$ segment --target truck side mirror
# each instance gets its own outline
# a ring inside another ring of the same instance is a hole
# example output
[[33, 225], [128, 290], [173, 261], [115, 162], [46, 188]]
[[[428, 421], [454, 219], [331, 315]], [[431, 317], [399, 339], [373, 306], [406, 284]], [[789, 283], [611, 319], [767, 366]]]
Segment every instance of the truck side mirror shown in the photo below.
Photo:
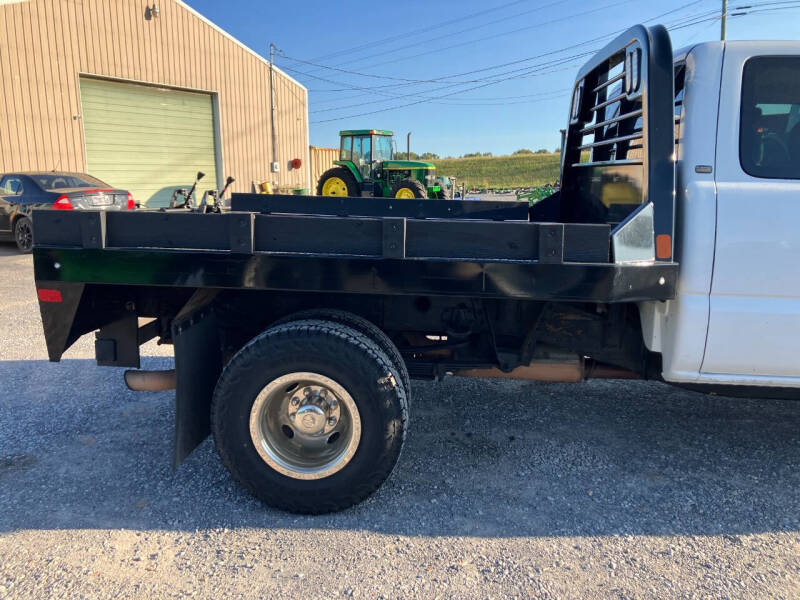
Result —
[[206, 175], [203, 172], [198, 171], [197, 176], [197, 180], [203, 179], [202, 178]]
[[232, 176], [228, 176], [226, 180], [226, 185], [229, 185], [236, 181], [235, 180]]

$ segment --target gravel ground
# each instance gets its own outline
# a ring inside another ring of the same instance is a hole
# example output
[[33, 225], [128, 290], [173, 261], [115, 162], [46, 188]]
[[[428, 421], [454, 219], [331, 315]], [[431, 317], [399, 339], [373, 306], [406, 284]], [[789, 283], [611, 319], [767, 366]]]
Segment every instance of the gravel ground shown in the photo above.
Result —
[[[579, 385], [460, 380], [414, 384], [410, 432], [398, 468], [381, 490], [363, 504], [332, 516], [300, 517], [264, 508], [240, 489], [223, 469], [210, 440], [201, 445], [176, 473], [170, 472], [172, 394], [136, 394], [125, 389], [120, 370], [95, 367], [90, 336], [83, 337], [59, 364], [48, 364], [34, 293], [30, 257], [20, 257], [8, 245], [0, 253], [0, 598], [228, 597], [487, 598], [800, 598], [800, 402], [741, 400], [706, 396], [645, 382], [593, 382]], [[167, 347], [145, 346], [145, 368], [165, 368], [172, 362]]]

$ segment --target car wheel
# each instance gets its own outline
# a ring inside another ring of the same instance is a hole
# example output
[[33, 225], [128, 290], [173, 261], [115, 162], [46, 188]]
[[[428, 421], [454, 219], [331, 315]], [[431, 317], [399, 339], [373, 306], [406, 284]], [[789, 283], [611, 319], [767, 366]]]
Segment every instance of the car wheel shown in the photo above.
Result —
[[21, 253], [29, 253], [32, 251], [33, 243], [33, 234], [32, 221], [27, 217], [23, 216], [18, 218], [14, 223], [14, 239]]

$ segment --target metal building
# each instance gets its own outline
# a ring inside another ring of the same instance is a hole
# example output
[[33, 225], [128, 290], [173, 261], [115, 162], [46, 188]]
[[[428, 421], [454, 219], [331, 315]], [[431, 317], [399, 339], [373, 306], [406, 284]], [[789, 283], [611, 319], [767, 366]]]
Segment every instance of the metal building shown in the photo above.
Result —
[[340, 148], [333, 148], [310, 146], [309, 152], [310, 156], [309, 159], [311, 182], [312, 187], [311, 194], [316, 193], [316, 187], [319, 180], [323, 173], [334, 166], [334, 161], [339, 160], [340, 152]]
[[[31, 170], [57, 170], [87, 172], [116, 187], [131, 190], [137, 201], [157, 206], [166, 203], [175, 187], [189, 187], [197, 170], [207, 173], [199, 189], [214, 189], [228, 174], [237, 178], [232, 191], [251, 191], [255, 183], [269, 181], [279, 189], [310, 188], [308, 129], [308, 98], [306, 88], [275, 67], [274, 76], [275, 157], [273, 154], [270, 63], [179, 0], [0, 0], [0, 143], [0, 172]], [[292, 169], [292, 159], [300, 159], [301, 167]]]

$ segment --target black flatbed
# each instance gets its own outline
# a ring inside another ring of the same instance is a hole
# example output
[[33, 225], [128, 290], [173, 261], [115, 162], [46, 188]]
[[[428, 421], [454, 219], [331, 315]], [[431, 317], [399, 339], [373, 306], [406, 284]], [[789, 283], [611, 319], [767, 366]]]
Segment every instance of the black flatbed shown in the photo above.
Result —
[[[327, 204], [329, 214], [292, 214], [271, 212], [275, 209], [289, 210], [284, 199], [245, 193], [234, 197], [233, 208], [246, 207], [255, 212], [234, 211], [220, 214], [149, 211], [110, 213], [99, 211], [37, 211], [34, 217], [36, 225], [35, 275], [37, 280], [87, 283], [414, 295], [448, 295], [604, 302], [670, 299], [674, 295], [677, 263], [617, 264], [609, 261], [610, 224], [537, 223], [519, 219], [528, 216], [527, 204], [424, 200], [348, 199], [293, 196], [294, 210], [323, 212]], [[450, 218], [419, 218], [420, 213], [436, 215], [450, 213]], [[371, 216], [354, 216], [361, 212], [371, 212]]]

